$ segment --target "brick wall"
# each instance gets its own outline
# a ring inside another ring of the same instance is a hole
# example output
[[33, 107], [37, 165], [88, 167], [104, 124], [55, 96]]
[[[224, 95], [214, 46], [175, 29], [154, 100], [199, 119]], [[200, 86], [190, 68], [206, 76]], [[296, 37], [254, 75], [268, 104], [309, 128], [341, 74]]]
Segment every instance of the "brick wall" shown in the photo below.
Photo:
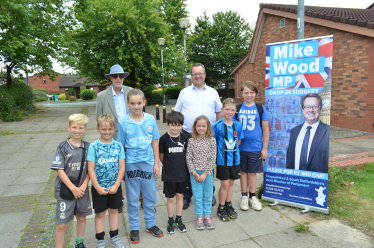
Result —
[[[35, 75], [29, 78], [29, 86], [33, 88], [33, 89], [36, 88], [43, 89], [47, 90], [47, 94], [50, 94], [56, 92], [60, 92], [59, 86], [59, 82], [62, 75], [60, 74], [57, 75], [54, 81], [50, 80], [50, 79], [48, 76], [38, 77], [38, 75]], [[43, 79], [45, 79], [45, 83], [43, 83]], [[60, 89], [63, 90], [64, 93], [64, 89]]]
[[[334, 35], [332, 80], [331, 125], [334, 126], [365, 131], [374, 132], [374, 59], [374, 38], [338, 30], [309, 23], [305, 23], [304, 37], [307, 38], [330, 35]], [[236, 73], [235, 78], [235, 88], [237, 92], [238, 86], [248, 80], [255, 82], [259, 85], [259, 93], [255, 102], [263, 103], [264, 99], [264, 90], [266, 58], [266, 44], [271, 43], [297, 39], [297, 24], [295, 20], [286, 18], [286, 24], [285, 28], [280, 29], [279, 25], [281, 17], [267, 14], [255, 57], [254, 63], [250, 64], [248, 60], [244, 63]], [[239, 102], [243, 98], [237, 98], [238, 91], [235, 98]]]

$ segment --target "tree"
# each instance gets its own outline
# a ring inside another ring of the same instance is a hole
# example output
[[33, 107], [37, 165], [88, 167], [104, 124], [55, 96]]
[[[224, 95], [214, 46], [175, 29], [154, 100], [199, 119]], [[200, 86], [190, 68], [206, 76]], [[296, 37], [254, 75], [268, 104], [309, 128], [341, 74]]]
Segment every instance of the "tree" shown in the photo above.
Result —
[[[164, 53], [164, 68], [166, 80], [176, 73], [175, 66], [183, 61], [181, 56], [176, 46], [176, 39], [172, 33], [173, 27], [165, 20], [175, 20], [179, 16], [187, 14], [183, 1], [161, 0], [99, 0], [85, 1], [81, 0], [74, 5], [74, 13], [78, 24], [70, 33], [65, 42], [68, 49], [64, 51], [62, 60], [68, 65], [79, 71], [81, 76], [85, 76], [97, 82], [105, 83], [109, 82], [103, 76], [109, 72], [111, 65], [120, 64], [126, 71], [130, 72], [130, 76], [126, 78], [124, 83], [133, 87], [147, 88], [161, 81], [161, 70], [160, 47], [157, 42], [157, 38], [165, 38]], [[175, 8], [169, 5], [174, 2], [179, 3]]]
[[253, 33], [253, 28], [248, 25], [238, 12], [229, 11], [227, 12], [218, 12], [213, 15], [213, 21], [212, 23], [205, 11], [202, 16], [201, 16], [196, 19], [197, 24], [195, 25], [193, 33], [192, 32], [189, 48], [189, 61], [198, 62], [204, 64], [206, 71], [206, 83], [213, 85], [221, 81], [232, 79], [231, 70], [248, 52]]
[[38, 70], [43, 75], [50, 75], [52, 79], [56, 75], [52, 70], [52, 64], [51, 57], [55, 57], [59, 47], [59, 42], [70, 19], [69, 14], [66, 10], [65, 4], [68, 0], [7, 0], [0, 1], [0, 61], [6, 66], [7, 82], [8, 89], [12, 87], [12, 75], [17, 73], [21, 70], [31, 73]]

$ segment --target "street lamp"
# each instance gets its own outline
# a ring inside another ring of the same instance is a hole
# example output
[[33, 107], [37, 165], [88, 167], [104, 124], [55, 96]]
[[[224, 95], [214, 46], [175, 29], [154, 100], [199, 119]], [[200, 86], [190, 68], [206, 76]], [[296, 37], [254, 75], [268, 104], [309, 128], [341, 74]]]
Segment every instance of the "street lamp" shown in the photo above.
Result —
[[[184, 54], [185, 70], [185, 74], [187, 74], [187, 69], [186, 52], [186, 37], [185, 32], [188, 27], [189, 23], [189, 19], [187, 18], [181, 18], [180, 20], [179, 18], [179, 23], [181, 28], [183, 29], [184, 45]], [[185, 85], [185, 82], [184, 83]]]
[[164, 86], [164, 78], [163, 61], [163, 47], [165, 43], [165, 39], [163, 38], [159, 38], [158, 41], [158, 43], [161, 47], [161, 56], [162, 72], [162, 83], [163, 99], [163, 123], [166, 123], [166, 109], [165, 105], [166, 105], [165, 99]]

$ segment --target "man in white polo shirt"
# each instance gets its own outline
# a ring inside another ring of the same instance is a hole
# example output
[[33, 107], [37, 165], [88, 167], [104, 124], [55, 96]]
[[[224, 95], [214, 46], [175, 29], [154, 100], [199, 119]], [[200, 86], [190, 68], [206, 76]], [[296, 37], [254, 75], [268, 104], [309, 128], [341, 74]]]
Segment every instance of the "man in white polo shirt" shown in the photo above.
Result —
[[[222, 118], [222, 114], [221, 110], [222, 106], [219, 96], [216, 90], [210, 87], [205, 84], [205, 77], [206, 77], [204, 64], [198, 63], [191, 66], [191, 77], [194, 84], [183, 89], [180, 93], [175, 107], [175, 111], [180, 112], [184, 115], [184, 122], [182, 131], [189, 139], [191, 136], [192, 128], [194, 120], [199, 116], [203, 115], [207, 116], [210, 121], [212, 125], [218, 120]], [[192, 190], [188, 193], [184, 194], [184, 202], [183, 209], [188, 208], [191, 200], [192, 194]], [[215, 206], [216, 200], [213, 195], [212, 205]]]

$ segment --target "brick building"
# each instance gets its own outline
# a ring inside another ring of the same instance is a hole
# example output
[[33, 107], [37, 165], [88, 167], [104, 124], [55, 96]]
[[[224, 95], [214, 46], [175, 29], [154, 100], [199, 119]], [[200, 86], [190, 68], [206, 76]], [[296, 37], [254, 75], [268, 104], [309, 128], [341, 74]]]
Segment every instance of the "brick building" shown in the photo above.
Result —
[[34, 89], [37, 88], [41, 89], [45, 89], [47, 92], [47, 94], [50, 94], [60, 92], [59, 83], [61, 77], [65, 76], [65, 75], [57, 73], [57, 75], [53, 82], [49, 77], [50, 76], [42, 76], [41, 78], [39, 74], [37, 74], [30, 77], [29, 78], [29, 86]]
[[86, 87], [86, 89], [90, 89], [95, 90], [96, 95], [97, 94], [101, 91], [106, 89], [106, 86], [101, 85], [96, 83], [89, 83], [88, 79], [84, 77], [70, 76], [64, 76], [60, 78], [59, 85], [60, 92], [66, 94], [69, 88], [73, 88], [74, 89], [74, 93], [77, 98], [80, 98], [80, 88], [82, 87]]
[[[333, 54], [332, 82], [331, 89], [331, 115], [330, 124], [334, 126], [365, 131], [374, 132], [374, 12], [374, 3], [366, 9], [358, 9], [336, 8], [305, 6], [305, 20], [304, 37], [309, 38], [330, 35], [334, 35]], [[235, 75], [235, 101], [243, 102], [240, 92], [241, 84], [249, 80], [258, 84], [260, 92], [257, 97], [258, 102], [264, 102], [266, 55], [266, 44], [292, 40], [297, 40], [297, 5], [260, 4], [260, 9], [249, 52], [233, 69], [231, 74]], [[285, 24], [282, 29], [280, 23]]]

